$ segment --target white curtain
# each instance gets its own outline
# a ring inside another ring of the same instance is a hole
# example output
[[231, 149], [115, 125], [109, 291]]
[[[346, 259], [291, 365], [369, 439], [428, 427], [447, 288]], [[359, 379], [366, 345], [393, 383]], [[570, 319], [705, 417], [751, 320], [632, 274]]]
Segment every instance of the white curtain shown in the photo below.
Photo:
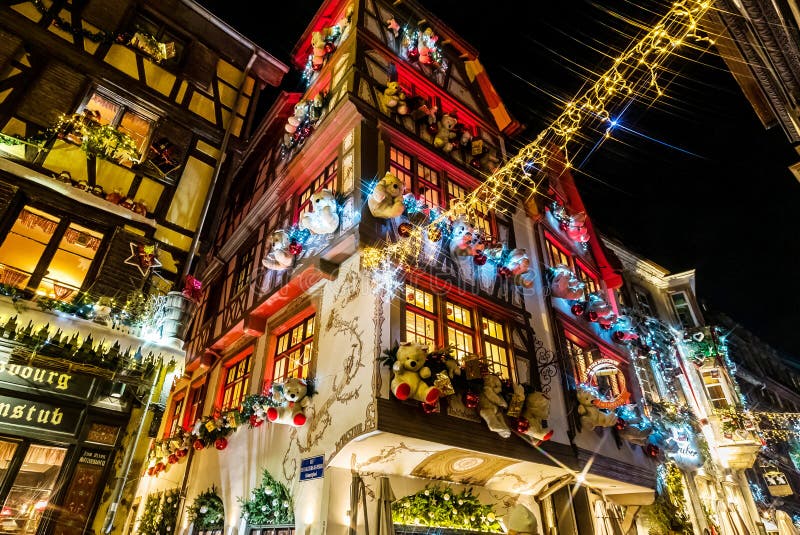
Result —
[[4, 469], [7, 468], [12, 458], [17, 447], [16, 443], [0, 441], [0, 468]]
[[30, 445], [25, 458], [25, 462], [30, 463], [59, 466], [63, 463], [66, 453], [66, 449], [44, 446], [34, 445]]

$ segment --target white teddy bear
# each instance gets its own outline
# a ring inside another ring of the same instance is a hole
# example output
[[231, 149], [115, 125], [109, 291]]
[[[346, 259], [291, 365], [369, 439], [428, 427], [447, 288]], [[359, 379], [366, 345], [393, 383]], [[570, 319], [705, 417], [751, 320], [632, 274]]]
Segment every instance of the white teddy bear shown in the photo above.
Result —
[[313, 211], [303, 215], [299, 223], [300, 229], [307, 229], [314, 234], [329, 234], [334, 232], [339, 226], [339, 218], [336, 201], [333, 193], [328, 190], [324, 189], [311, 195], [311, 204]]
[[473, 241], [475, 231], [472, 226], [467, 223], [463, 218], [458, 218], [452, 225], [450, 241], [450, 254], [452, 259], [459, 259], [463, 257], [473, 256], [475, 253]]
[[450, 152], [455, 147], [455, 143], [453, 141], [456, 136], [455, 127], [458, 122], [456, 118], [448, 114], [443, 114], [438, 124], [438, 129], [434, 139], [434, 146], [446, 152]]
[[578, 300], [583, 298], [584, 294], [585, 283], [579, 280], [571, 270], [566, 265], [560, 264], [551, 269], [551, 278], [550, 289], [553, 297], [571, 300]]
[[581, 418], [581, 424], [584, 429], [592, 429], [596, 427], [611, 427], [616, 423], [617, 419], [615, 414], [602, 411], [593, 403], [598, 399], [591, 389], [579, 384], [576, 394], [579, 404], [577, 411]]
[[616, 319], [616, 315], [612, 307], [601, 297], [595, 294], [590, 294], [586, 311], [586, 316], [590, 321], [598, 323], [601, 327], [610, 328], [614, 323]]
[[478, 406], [480, 415], [484, 420], [491, 431], [495, 432], [503, 438], [507, 438], [511, 436], [511, 431], [506, 422], [503, 414], [501, 410], [507, 408], [507, 403], [500, 394], [502, 391], [502, 384], [500, 378], [495, 375], [488, 375], [484, 377], [484, 386], [479, 399]]
[[403, 200], [404, 188], [403, 182], [390, 172], [387, 172], [384, 176], [375, 186], [368, 198], [367, 202], [371, 213], [374, 217], [388, 219], [398, 217], [403, 214], [405, 207]]
[[526, 396], [525, 404], [521, 416], [527, 420], [529, 424], [528, 430], [524, 433], [540, 443], [549, 440], [553, 434], [553, 430], [549, 428], [545, 429], [541, 423], [548, 418], [550, 410], [550, 401], [542, 392], [536, 391]]
[[305, 410], [311, 402], [307, 395], [308, 390], [306, 381], [302, 379], [290, 378], [281, 387], [283, 400], [280, 407], [269, 407], [266, 413], [267, 418], [270, 422], [275, 423], [291, 425], [297, 427], [302, 427], [307, 421]]
[[288, 118], [285, 128], [286, 132], [290, 134], [294, 133], [297, 128], [304, 120], [308, 112], [308, 101], [304, 100], [300, 100], [295, 106], [293, 115]]
[[290, 244], [290, 240], [286, 231], [282, 230], [277, 230], [271, 235], [270, 240], [271, 246], [269, 251], [262, 261], [262, 263], [267, 269], [279, 271], [291, 267], [294, 257], [288, 250]]
[[525, 249], [514, 249], [510, 252], [506, 262], [506, 266], [514, 277], [514, 284], [527, 288], [533, 287], [533, 276], [530, 272], [530, 260]]

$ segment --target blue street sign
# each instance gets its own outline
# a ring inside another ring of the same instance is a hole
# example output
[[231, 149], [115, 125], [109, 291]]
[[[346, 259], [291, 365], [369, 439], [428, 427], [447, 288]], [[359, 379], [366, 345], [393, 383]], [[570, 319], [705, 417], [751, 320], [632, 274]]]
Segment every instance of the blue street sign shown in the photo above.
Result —
[[299, 480], [304, 481], [321, 478], [323, 475], [324, 455], [301, 459]]

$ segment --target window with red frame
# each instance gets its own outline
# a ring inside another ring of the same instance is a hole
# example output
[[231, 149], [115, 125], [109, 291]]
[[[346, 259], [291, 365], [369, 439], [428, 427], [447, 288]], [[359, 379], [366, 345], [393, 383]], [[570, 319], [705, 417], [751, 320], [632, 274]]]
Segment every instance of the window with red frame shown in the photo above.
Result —
[[602, 358], [609, 358], [616, 360], [609, 356], [601, 354], [600, 349], [591, 347], [570, 333], [564, 332], [564, 346], [572, 364], [573, 374], [576, 382], [582, 384], [590, 384], [596, 387], [601, 394], [610, 397], [618, 396], [622, 391], [622, 386], [625, 382], [624, 376], [620, 377], [622, 371], [602, 371], [595, 374], [591, 381], [588, 376], [587, 369], [591, 363]]
[[496, 319], [487, 317], [476, 307], [446, 299], [439, 299], [431, 293], [408, 283], [405, 287], [404, 314], [405, 319], [404, 332], [404, 341], [425, 344], [432, 349], [440, 345], [449, 345], [453, 347], [456, 359], [462, 362], [467, 355], [477, 354], [485, 357], [491, 371], [505, 378], [512, 378], [511, 351], [507, 327], [505, 323]]
[[247, 350], [245, 355], [237, 360], [235, 360], [233, 364], [227, 365], [223, 368], [223, 381], [220, 399], [220, 409], [224, 411], [237, 408], [247, 394], [252, 373], [252, 348]]
[[335, 194], [335, 183], [338, 171], [338, 162], [335, 158], [311, 183], [300, 195], [298, 205], [296, 211], [296, 216], [295, 220], [299, 220], [304, 214], [312, 211], [311, 202], [311, 196], [316, 193], [324, 189], [328, 189]]
[[314, 347], [314, 325], [315, 315], [310, 315], [277, 337], [273, 373], [273, 382], [282, 382], [289, 378], [308, 379]]
[[586, 292], [592, 293], [597, 292], [600, 288], [598, 279], [591, 271], [586, 268], [582, 262], [575, 260], [575, 274], [577, 278], [585, 283]]
[[173, 397], [168, 419], [167, 424], [164, 429], [164, 437], [171, 437], [176, 433], [180, 426], [180, 420], [184, 405], [185, 399], [185, 393], [181, 393]]
[[[477, 225], [478, 230], [482, 231], [485, 236], [493, 236], [491, 221], [488, 212], [488, 208], [479, 202], [477, 209], [478, 220], [473, 222]], [[457, 201], [465, 198], [468, 194], [468, 190], [460, 185], [452, 181], [448, 181], [447, 185], [448, 201], [449, 207], [453, 208]]]
[[547, 250], [549, 263], [550, 267], [554, 267], [558, 265], [564, 265], [568, 267], [572, 267], [571, 256], [564, 251], [556, 242], [556, 241], [549, 233], [545, 233], [545, 242]]
[[187, 397], [187, 402], [183, 419], [183, 427], [188, 430], [193, 426], [194, 422], [202, 417], [203, 403], [205, 396], [205, 389], [206, 383], [204, 383], [191, 388]]

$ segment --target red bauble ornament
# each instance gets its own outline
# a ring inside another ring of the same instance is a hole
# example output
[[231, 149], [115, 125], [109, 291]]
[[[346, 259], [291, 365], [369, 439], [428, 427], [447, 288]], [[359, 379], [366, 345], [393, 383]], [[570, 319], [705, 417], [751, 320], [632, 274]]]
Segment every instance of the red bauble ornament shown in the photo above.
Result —
[[431, 135], [436, 135], [438, 132], [439, 128], [437, 123], [429, 123], [426, 128], [428, 133]]
[[422, 403], [422, 407], [425, 414], [430, 414], [439, 412], [439, 407], [438, 400], [437, 402], [431, 403]]
[[168, 456], [168, 463], [170, 464], [174, 464], [178, 462], [178, 459], [177, 455], [173, 453]]
[[611, 324], [605, 323], [601, 323], [600, 326], [602, 330], [611, 330], [612, 326]]
[[196, 439], [193, 444], [193, 448], [198, 451], [204, 449], [205, 445], [204, 444], [200, 439]]
[[515, 426], [517, 432], [523, 434], [529, 430], [530, 426], [530, 422], [525, 418], [517, 418]]
[[332, 43], [330, 42], [326, 42], [324, 46], [324, 50], [325, 54], [331, 54], [336, 50], [336, 46]]
[[470, 391], [466, 391], [465, 398], [464, 402], [466, 407], [472, 409], [477, 408], [479, 401], [479, 396], [477, 393]]
[[414, 60], [414, 61], [418, 60], [420, 54], [418, 49], [417, 47], [413, 47], [408, 50], [408, 56], [409, 60]]
[[470, 161], [470, 165], [474, 168], [480, 170], [482, 167], [480, 160], [478, 158], [474, 158]]
[[158, 462], [155, 466], [155, 471], [156, 473], [160, 473], [162, 471], [166, 468], [166, 465], [162, 462]]
[[510, 277], [512, 274], [511, 270], [508, 267], [504, 266], [500, 266], [498, 269], [498, 274], [503, 277], [506, 278]]
[[481, 266], [485, 265], [488, 259], [488, 258], [485, 254], [479, 253], [473, 256], [473, 260], [476, 265]]
[[215, 448], [220, 451], [226, 449], [228, 442], [226, 438], [225, 437], [221, 437], [217, 439], [216, 439], [214, 443]]
[[179, 459], [185, 457], [188, 453], [188, 448], [182, 448], [177, 450], [176, 450], [175, 454]]
[[620, 418], [617, 418], [617, 420], [614, 426], [616, 430], [621, 431], [625, 429], [627, 425], [624, 419]]
[[401, 237], [406, 238], [410, 236], [414, 226], [407, 222], [403, 222], [398, 225], [398, 233]]
[[322, 69], [323, 65], [323, 63], [319, 62], [321, 63], [312, 63], [312, 70], [316, 72], [318, 72]]
[[289, 245], [288, 248], [288, 252], [293, 255], [297, 255], [301, 253], [303, 249], [303, 247], [301, 244], [294, 240], [292, 240]]
[[152, 476], [151, 477], [155, 475], [155, 468], [156, 467], [152, 466], [148, 468], [147, 471], [148, 476]]
[[660, 452], [660, 449], [656, 446], [652, 444], [647, 444], [645, 447], [645, 452], [649, 457], [654, 458], [658, 456]]
[[599, 316], [598, 316], [597, 312], [593, 311], [589, 311], [588, 315], [587, 316], [588, 320], [592, 322], [596, 322], [597, 321]]
[[579, 316], [583, 314], [585, 310], [584, 304], [579, 302], [574, 304], [571, 307], [571, 311], [575, 316]]
[[263, 424], [265, 420], [263, 419], [258, 418], [252, 426], [256, 428], [259, 427]]
[[253, 427], [255, 427], [258, 420], [259, 419], [255, 416], [257, 415], [251, 415], [249, 418], [249, 424]]
[[623, 332], [621, 331], [614, 331], [616, 332], [612, 333], [612, 337], [613, 341], [619, 344], [622, 344], [625, 340], [625, 336]]

